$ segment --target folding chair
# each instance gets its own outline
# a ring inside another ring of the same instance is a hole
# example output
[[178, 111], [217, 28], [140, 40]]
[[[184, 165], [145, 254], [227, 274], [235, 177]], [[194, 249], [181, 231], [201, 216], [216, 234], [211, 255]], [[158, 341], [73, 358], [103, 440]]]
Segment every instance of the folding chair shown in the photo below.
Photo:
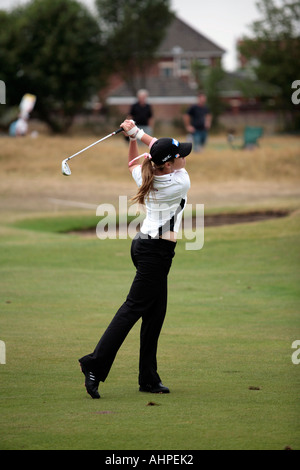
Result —
[[234, 150], [235, 149], [251, 149], [259, 146], [258, 140], [262, 137], [263, 133], [263, 128], [261, 127], [251, 127], [247, 126], [244, 131], [243, 137], [243, 141], [242, 145], [239, 146], [235, 145], [236, 138], [234, 134], [235, 134], [234, 131], [230, 131], [228, 134], [227, 138], [228, 142]]

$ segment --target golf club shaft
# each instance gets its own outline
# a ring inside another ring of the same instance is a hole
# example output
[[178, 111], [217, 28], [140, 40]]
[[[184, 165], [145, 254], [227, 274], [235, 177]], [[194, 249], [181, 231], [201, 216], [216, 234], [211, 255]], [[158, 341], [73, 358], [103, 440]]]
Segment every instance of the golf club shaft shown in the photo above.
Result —
[[108, 135], [95, 142], [83, 149], [74, 154], [66, 159], [66, 161], [67, 161], [78, 155], [92, 147], [110, 137], [119, 133], [123, 131], [123, 130], [124, 129], [120, 128], [116, 131], [115, 131]]

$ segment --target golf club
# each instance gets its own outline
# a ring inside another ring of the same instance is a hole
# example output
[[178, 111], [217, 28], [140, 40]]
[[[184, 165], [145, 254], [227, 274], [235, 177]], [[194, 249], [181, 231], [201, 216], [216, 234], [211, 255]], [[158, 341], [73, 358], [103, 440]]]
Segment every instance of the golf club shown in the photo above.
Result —
[[113, 136], [123, 131], [122, 127], [121, 129], [120, 127], [119, 129], [104, 137], [88, 146], [69, 157], [62, 161], [62, 174], [66, 176], [70, 176], [71, 175], [71, 171], [68, 163], [67, 162], [71, 159], [87, 150], [97, 144], [112, 136]]

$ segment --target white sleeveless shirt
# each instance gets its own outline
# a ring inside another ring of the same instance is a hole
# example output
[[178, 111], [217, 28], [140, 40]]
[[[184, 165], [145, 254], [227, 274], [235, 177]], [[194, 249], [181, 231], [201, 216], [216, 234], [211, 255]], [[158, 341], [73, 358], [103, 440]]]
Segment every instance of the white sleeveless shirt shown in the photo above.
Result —
[[[183, 211], [187, 201], [187, 193], [190, 187], [190, 179], [186, 169], [180, 169], [168, 174], [158, 176], [154, 176], [154, 189], [145, 200], [146, 212], [146, 217], [143, 222], [141, 229], [142, 234], [150, 235], [153, 238], [158, 237], [160, 227], [169, 222], [175, 214], [183, 200], [183, 209], [177, 214], [173, 230], [174, 232], [178, 232], [181, 224]], [[141, 186], [142, 182], [141, 166], [138, 166], [133, 169], [132, 174], [133, 177], [138, 186]]]

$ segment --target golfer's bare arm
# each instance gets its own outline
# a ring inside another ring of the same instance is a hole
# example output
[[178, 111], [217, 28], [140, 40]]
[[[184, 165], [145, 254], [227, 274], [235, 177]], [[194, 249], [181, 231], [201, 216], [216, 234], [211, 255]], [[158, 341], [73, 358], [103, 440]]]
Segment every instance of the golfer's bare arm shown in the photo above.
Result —
[[[130, 140], [129, 146], [128, 159], [128, 163], [139, 155], [139, 152], [137, 140]], [[125, 120], [121, 125], [125, 132], [129, 130], [135, 126], [133, 122], [129, 120]], [[142, 137], [141, 141], [148, 146], [150, 146], [150, 144], [153, 139], [153, 137], [145, 133]], [[130, 172], [132, 173], [133, 169], [141, 164], [139, 163], [132, 165], [128, 167]]]

